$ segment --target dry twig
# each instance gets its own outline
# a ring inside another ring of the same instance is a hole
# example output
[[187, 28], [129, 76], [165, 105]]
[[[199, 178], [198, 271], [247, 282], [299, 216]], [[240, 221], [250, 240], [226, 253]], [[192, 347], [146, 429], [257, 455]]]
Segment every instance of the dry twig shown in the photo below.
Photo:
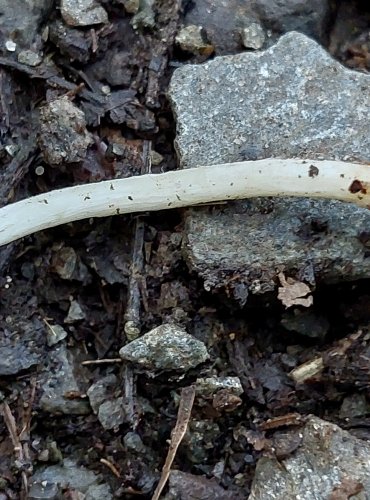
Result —
[[190, 418], [195, 396], [195, 386], [188, 386], [190, 387], [183, 388], [181, 392], [181, 398], [179, 406], [177, 419], [175, 427], [172, 432], [170, 445], [164, 466], [163, 467], [161, 477], [159, 482], [153, 495], [152, 500], [158, 500], [163, 489], [169, 477], [171, 466], [174, 460], [178, 448], [186, 432]]

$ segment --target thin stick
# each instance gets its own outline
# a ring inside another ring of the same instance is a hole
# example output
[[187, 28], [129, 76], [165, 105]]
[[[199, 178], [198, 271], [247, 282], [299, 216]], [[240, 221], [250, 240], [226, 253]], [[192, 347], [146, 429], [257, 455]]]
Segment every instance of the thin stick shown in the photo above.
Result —
[[165, 463], [163, 467], [161, 477], [152, 497], [152, 500], [158, 500], [169, 476], [172, 464], [176, 455], [177, 450], [186, 432], [190, 418], [195, 396], [195, 386], [190, 386], [182, 389], [176, 424], [172, 432], [170, 445], [168, 451]]
[[122, 363], [122, 358], [101, 358], [103, 359], [89, 360], [88, 360], [81, 362], [81, 365], [87, 366], [90, 365], [107, 364], [111, 364], [111, 363], [115, 364], [118, 363]]
[[[143, 218], [137, 217], [135, 223], [133, 245], [128, 288], [128, 296], [125, 317], [124, 332], [128, 341], [136, 339], [140, 335], [141, 329], [140, 312], [141, 314], [141, 304], [140, 281], [142, 278], [144, 266], [144, 257], [143, 253], [145, 226]], [[143, 141], [143, 164], [141, 170], [141, 174], [148, 174], [151, 168], [150, 161], [151, 141]]]
[[17, 462], [17, 466], [21, 473], [22, 484], [21, 497], [22, 500], [26, 500], [28, 497], [28, 479], [26, 470], [21, 470], [27, 466], [25, 459], [24, 452], [18, 433], [16, 421], [10, 408], [8, 404], [5, 401], [2, 405], [2, 411], [3, 417], [11, 440], [13, 445], [14, 452]]
[[225, 164], [173, 171], [161, 174], [150, 174], [128, 178], [76, 186], [35, 196], [4, 207], [0, 209], [0, 246], [35, 232], [74, 221], [94, 217], [102, 217], [117, 214], [169, 209], [226, 200], [271, 196], [293, 196], [334, 199], [351, 202], [366, 208], [370, 203], [370, 166], [336, 161], [323, 161], [288, 159], [267, 159], [255, 161]]

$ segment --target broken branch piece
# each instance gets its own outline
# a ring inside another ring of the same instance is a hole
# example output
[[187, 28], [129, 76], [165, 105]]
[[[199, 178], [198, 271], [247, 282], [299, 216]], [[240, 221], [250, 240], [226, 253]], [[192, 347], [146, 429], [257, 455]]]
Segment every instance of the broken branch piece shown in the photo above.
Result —
[[63, 224], [92, 217], [102, 217], [120, 214], [177, 208], [220, 201], [269, 196], [292, 196], [333, 199], [351, 202], [364, 207], [370, 206], [370, 166], [366, 165], [339, 161], [322, 161], [291, 159], [267, 159], [263, 160], [224, 164], [179, 170], [160, 174], [149, 174], [127, 178], [75, 186], [38, 195], [6, 206], [0, 209], [0, 246], [35, 232]]

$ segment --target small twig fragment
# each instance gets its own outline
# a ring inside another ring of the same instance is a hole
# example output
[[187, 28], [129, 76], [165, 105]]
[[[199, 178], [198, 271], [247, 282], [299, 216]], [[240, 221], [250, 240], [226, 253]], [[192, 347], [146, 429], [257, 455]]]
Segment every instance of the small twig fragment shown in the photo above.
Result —
[[101, 458], [100, 461], [102, 464], [106, 465], [117, 478], [119, 478], [121, 477], [120, 473], [114, 464], [108, 460], [103, 458]]
[[176, 455], [177, 450], [186, 432], [190, 418], [195, 396], [195, 386], [190, 386], [182, 389], [176, 424], [172, 432], [170, 445], [168, 451], [165, 463], [163, 467], [160, 480], [152, 497], [152, 500], [158, 500], [169, 476], [172, 464]]

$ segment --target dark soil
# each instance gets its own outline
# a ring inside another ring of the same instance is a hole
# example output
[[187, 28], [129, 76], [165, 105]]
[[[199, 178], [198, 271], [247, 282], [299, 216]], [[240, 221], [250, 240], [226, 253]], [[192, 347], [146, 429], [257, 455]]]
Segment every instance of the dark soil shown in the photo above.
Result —
[[[201, 377], [239, 376], [244, 392], [239, 399], [229, 393], [207, 397], [196, 395], [188, 430], [171, 467], [198, 477], [186, 485], [194, 490], [194, 498], [247, 498], [257, 460], [265, 451], [283, 457], [295, 450], [296, 442], [279, 448], [273, 446], [273, 433], [292, 425], [298, 425], [311, 413], [336, 423], [364, 439], [370, 439], [370, 412], [345, 414], [342, 403], [349, 397], [368, 394], [370, 383], [370, 298], [368, 281], [317, 287], [311, 312], [316, 324], [326, 324], [320, 337], [283, 326], [302, 311], [288, 313], [273, 294], [251, 297], [242, 309], [224, 290], [212, 293], [205, 291], [201, 280], [188, 269], [182, 253], [182, 211], [173, 211], [78, 222], [43, 232], [0, 248], [1, 324], [1, 356], [10, 357], [0, 377], [0, 394], [11, 410], [24, 452], [22, 456], [14, 449], [7, 420], [0, 419], [0, 498], [27, 498], [27, 482], [38, 467], [54, 461], [40, 457], [53, 441], [60, 457], [72, 459], [103, 476], [116, 498], [150, 498], [158, 481], [176, 420], [181, 389], [189, 386]], [[0, 194], [1, 205], [59, 187], [101, 180], [175, 169], [177, 164], [174, 148], [175, 124], [165, 93], [174, 67], [189, 62], [197, 63], [211, 56], [184, 54], [175, 43], [175, 36], [193, 2], [162, 0], [155, 4], [155, 26], [134, 30], [120, 2], [102, 1], [112, 23], [102, 28], [67, 29], [67, 34], [60, 37], [61, 17], [56, 8], [43, 23], [50, 29], [42, 64], [34, 68], [20, 63], [6, 50], [0, 58], [1, 145]], [[118, 428], [105, 431], [94, 412], [48, 413], [40, 403], [44, 371], [53, 347], [46, 345], [47, 324], [63, 325], [69, 336], [63, 341], [80, 362], [107, 358], [107, 363], [81, 365], [80, 392], [63, 395], [69, 401], [86, 402], [86, 389], [105, 376], [114, 374], [118, 381], [111, 394], [124, 397], [126, 412], [124, 421]], [[120, 363], [118, 351], [127, 341], [127, 321], [143, 333], [165, 322], [177, 322], [206, 344], [212, 360], [186, 373], [151, 373]], [[67, 93], [86, 115], [88, 129], [95, 139], [84, 161], [51, 167], [39, 150], [38, 119], [40, 105]], [[368, 22], [370, 14], [365, 2], [355, 5], [359, 31], [357, 39], [341, 39], [341, 33], [328, 33], [334, 57], [360, 71], [370, 70], [369, 41], [361, 30]], [[298, 385], [289, 375], [293, 368], [322, 355], [324, 369], [314, 377]], [[82, 318], [65, 323], [73, 299], [83, 311]], [[108, 83], [113, 95], [109, 110], [99, 89]], [[159, 165], [149, 163], [152, 150], [164, 157]], [[140, 446], [128, 441], [134, 435], [140, 437]], [[64, 491], [64, 498], [76, 498], [72, 490]], [[17, 145], [14, 155], [4, 146]], [[195, 496], [197, 489], [209, 492], [204, 496]], [[196, 481], [217, 478], [205, 484]], [[121, 154], [113, 152], [119, 144]]]

